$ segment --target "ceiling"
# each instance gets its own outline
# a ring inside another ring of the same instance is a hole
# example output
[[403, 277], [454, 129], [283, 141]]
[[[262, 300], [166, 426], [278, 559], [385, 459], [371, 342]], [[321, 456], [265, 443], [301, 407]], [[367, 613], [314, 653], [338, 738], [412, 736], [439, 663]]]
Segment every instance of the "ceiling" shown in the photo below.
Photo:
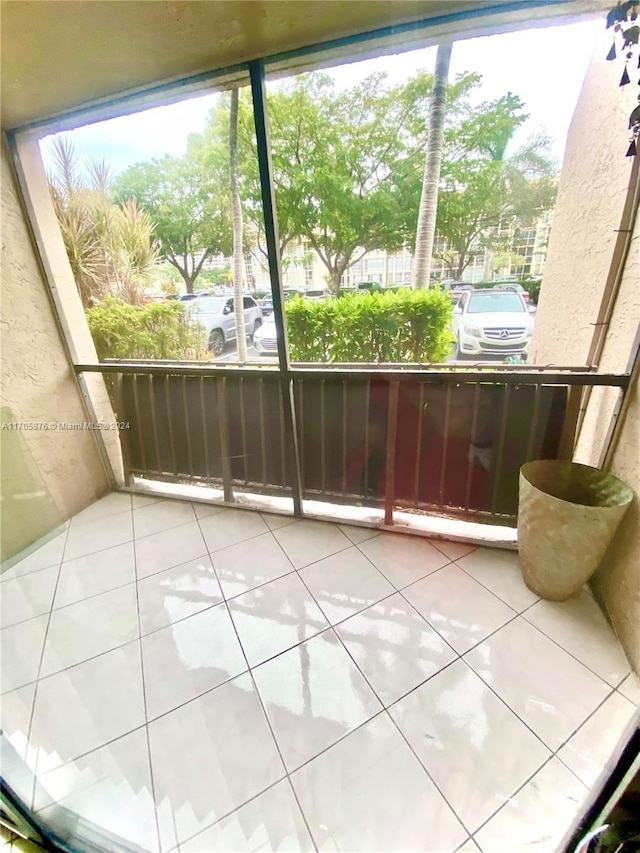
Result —
[[[507, 0], [390, 0], [194, 0], [167, 2], [160, 0], [2, 0], [0, 7], [2, 30], [1, 120], [4, 130], [19, 127], [101, 99], [157, 83], [353, 34], [465, 10], [499, 6]], [[602, 0], [567, 0], [552, 6], [553, 15], [603, 6]], [[530, 8], [508, 16], [510, 20], [529, 20], [536, 14], [535, 3]]]

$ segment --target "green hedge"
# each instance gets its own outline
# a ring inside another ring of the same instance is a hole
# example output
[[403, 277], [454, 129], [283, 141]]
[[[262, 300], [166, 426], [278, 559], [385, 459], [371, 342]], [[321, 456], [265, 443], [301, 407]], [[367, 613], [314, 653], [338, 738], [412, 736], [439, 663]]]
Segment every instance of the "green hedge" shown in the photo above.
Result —
[[183, 304], [174, 301], [141, 305], [134, 305], [109, 297], [102, 302], [89, 309], [86, 313], [89, 326], [100, 361], [106, 358], [194, 360], [205, 357], [205, 333], [203, 327], [192, 321]]
[[445, 361], [449, 354], [453, 337], [450, 330], [452, 305], [449, 296], [440, 290], [427, 290], [350, 294], [338, 299], [319, 301], [296, 298], [286, 303], [288, 334], [291, 360], [301, 362], [356, 362], [363, 363], [408, 362], [412, 363]]

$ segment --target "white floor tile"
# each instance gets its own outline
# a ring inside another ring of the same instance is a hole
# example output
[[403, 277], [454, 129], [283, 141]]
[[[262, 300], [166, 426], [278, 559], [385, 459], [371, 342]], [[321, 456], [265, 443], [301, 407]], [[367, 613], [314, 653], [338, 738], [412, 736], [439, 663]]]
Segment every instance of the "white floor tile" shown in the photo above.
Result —
[[285, 772], [250, 676], [244, 674], [149, 724], [151, 756], [162, 848], [166, 851], [210, 825], [284, 777]]
[[622, 649], [611, 627], [591, 594], [586, 589], [565, 602], [540, 601], [524, 614], [524, 618], [561, 646], [604, 680], [613, 686], [617, 686], [630, 671], [630, 666]]
[[373, 528], [339, 524], [338, 527], [350, 540], [354, 544], [358, 544], [379, 535], [379, 531]]
[[634, 704], [638, 706], [640, 703], [640, 682], [635, 674], [631, 673], [618, 688], [619, 692]]
[[95, 749], [143, 724], [145, 720], [139, 642], [134, 642], [39, 681], [36, 698], [31, 736], [32, 745], [39, 749], [38, 770], [39, 774]]
[[225, 509], [224, 511], [204, 518], [199, 521], [202, 532], [209, 552], [212, 553], [267, 532], [268, 528], [258, 513], [253, 513], [248, 511]]
[[[40, 782], [55, 804], [43, 808], [39, 814], [43, 821], [64, 836], [75, 827], [57, 804], [129, 844], [136, 844], [146, 851], [158, 851], [157, 832], [149, 762], [149, 755], [146, 731], [142, 728], [40, 777]], [[35, 808], [40, 807], [36, 798]]]
[[48, 613], [51, 607], [59, 570], [57, 565], [4, 582], [0, 591], [1, 625], [5, 627]]
[[227, 508], [226, 507], [213, 504], [208, 504], [196, 502], [192, 502], [192, 506], [197, 519], [205, 518], [223, 511]]
[[594, 713], [558, 752], [559, 758], [590, 788], [594, 785], [604, 768], [612, 769], [623, 738], [631, 721], [635, 718], [636, 724], [640, 722], [640, 715], [636, 706], [615, 691]]
[[396, 594], [352, 617], [336, 627], [336, 632], [384, 705], [389, 705], [455, 659], [455, 653], [438, 634], [414, 609], [400, 594]]
[[313, 636], [329, 626], [317, 604], [295, 572], [237, 597], [229, 602], [229, 608], [250, 666], [255, 666]]
[[469, 832], [473, 832], [503, 804], [550, 756], [550, 752], [515, 715], [462, 661], [457, 661], [394, 705], [389, 711], [432, 778]]
[[476, 843], [470, 838], [467, 842], [457, 849], [456, 853], [480, 853], [480, 849]]
[[130, 542], [73, 560], [69, 560], [62, 563], [54, 604], [55, 609], [77, 602], [94, 595], [100, 594], [135, 581], [134, 542]]
[[124, 512], [111, 516], [107, 519], [99, 519], [71, 526], [64, 552], [64, 559], [69, 560], [90, 554], [128, 542], [133, 539], [132, 512]]
[[131, 494], [132, 502], [132, 508], [135, 509], [150, 505], [154, 503], [157, 503], [163, 500], [163, 498], [156, 496], [152, 495], [136, 494]]
[[526, 587], [522, 577], [519, 559], [517, 552], [499, 549], [479, 548], [472, 553], [456, 559], [457, 564], [476, 580], [492, 592], [513, 609], [520, 612], [538, 600], [538, 596]]
[[132, 506], [131, 495], [119, 492], [111, 492], [104, 497], [96, 501], [80, 512], [75, 515], [71, 520], [71, 527], [76, 525], [105, 518], [124, 512], [131, 512]]
[[381, 705], [332, 631], [328, 631], [259, 666], [253, 673], [287, 768], [293, 770], [338, 740], [381, 710]]
[[38, 547], [34, 547], [32, 552], [0, 575], [0, 580], [4, 582], [51, 566], [59, 566], [62, 560], [67, 534], [66, 530]]
[[451, 564], [403, 590], [403, 594], [411, 603], [451, 646], [461, 655], [515, 616], [514, 611], [454, 564]]
[[222, 601], [222, 595], [211, 559], [207, 556], [141, 579], [138, 583], [138, 601], [141, 630], [143, 635], [151, 632], [206, 609]]
[[388, 853], [392, 851], [437, 851], [441, 853], [452, 853], [464, 840], [467, 834], [387, 716], [382, 715], [372, 720], [292, 775], [292, 781], [320, 852], [340, 850]]
[[292, 572], [292, 565], [271, 533], [266, 533], [216, 552], [213, 557], [213, 562], [224, 595], [228, 599]]
[[134, 532], [137, 539], [195, 521], [194, 511], [191, 504], [185, 501], [162, 501], [162, 502], [135, 509], [133, 515]]
[[0, 728], [3, 736], [7, 738], [21, 758], [25, 758], [27, 754], [28, 736], [35, 693], [35, 684], [30, 684], [26, 686], [4, 694], [0, 702]]
[[554, 751], [581, 725], [607, 695], [610, 689], [605, 683], [522, 618], [518, 617], [466, 655], [466, 659], [473, 668], [538, 735]]
[[181, 853], [252, 853], [256, 851], [298, 851], [306, 853], [315, 849], [288, 781], [284, 780], [271, 788], [214, 825], [180, 846]]
[[315, 521], [298, 521], [274, 531], [274, 535], [293, 564], [298, 569], [343, 550], [352, 544], [336, 525]]
[[248, 668], [226, 607], [224, 603], [182, 620], [142, 638], [144, 677], [148, 718], [152, 719], [171, 710], [237, 675]]
[[265, 513], [261, 513], [262, 518], [268, 526], [270, 530], [275, 530], [297, 521], [295, 517], [289, 515], [285, 515]]
[[475, 836], [483, 853], [500, 853], [522, 851], [534, 853], [554, 853], [578, 812], [586, 793], [585, 787], [554, 757], [516, 794], [506, 802], [503, 807]]
[[41, 676], [46, 676], [132, 641], [139, 636], [139, 629], [135, 585], [130, 584], [52, 612], [42, 661]]
[[138, 579], [145, 577], [176, 566], [192, 560], [207, 556], [207, 549], [198, 522], [193, 522], [174, 529], [150, 535], [135, 542], [136, 570]]
[[17, 688], [37, 679], [38, 673], [49, 617], [44, 615], [10, 627], [5, 628], [0, 631], [0, 646], [1, 650], [0, 665], [0, 688], [3, 693]]
[[435, 571], [450, 562], [448, 558], [422, 537], [399, 534], [384, 533], [359, 545], [360, 549], [397, 589], [401, 589]]
[[334, 624], [360, 611], [394, 593], [395, 589], [386, 579], [356, 547], [354, 546], [300, 570], [300, 576], [311, 591], [329, 621]]

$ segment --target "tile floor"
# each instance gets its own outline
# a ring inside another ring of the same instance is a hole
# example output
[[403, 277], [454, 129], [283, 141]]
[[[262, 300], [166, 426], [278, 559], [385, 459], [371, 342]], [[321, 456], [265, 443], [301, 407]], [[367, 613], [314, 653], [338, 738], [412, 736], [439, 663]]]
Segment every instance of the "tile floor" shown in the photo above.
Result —
[[64, 833], [72, 814], [107, 833], [113, 849], [141, 849], [155, 853], [266, 850], [553, 852], [636, 711], [640, 689], [612, 632], [589, 592], [561, 605], [539, 600], [523, 585], [514, 553], [207, 505], [112, 493], [73, 518], [64, 531], [1, 575], [2, 721], [3, 735], [38, 779], [14, 780], [19, 794], [53, 827]]

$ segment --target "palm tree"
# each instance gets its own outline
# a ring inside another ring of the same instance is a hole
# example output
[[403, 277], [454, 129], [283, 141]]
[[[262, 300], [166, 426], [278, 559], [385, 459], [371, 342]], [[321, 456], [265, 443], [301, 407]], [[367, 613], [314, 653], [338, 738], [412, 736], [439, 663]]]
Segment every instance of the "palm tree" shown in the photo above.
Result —
[[73, 145], [62, 136], [54, 141], [54, 172], [49, 178], [50, 191], [70, 264], [84, 307], [88, 308], [110, 294], [132, 304], [137, 304], [144, 300], [144, 288], [155, 269], [158, 256], [158, 248], [153, 235], [154, 227], [150, 217], [131, 200], [120, 206], [113, 204], [109, 195], [110, 173], [104, 161], [91, 160], [81, 165]]
[[436, 222], [438, 194], [443, 146], [446, 94], [452, 47], [451, 42], [438, 45], [434, 78], [429, 111], [428, 128], [428, 139], [423, 182], [419, 211], [412, 271], [412, 288], [429, 287], [429, 281]]
[[233, 277], [234, 309], [237, 345], [238, 361], [244, 364], [247, 360], [246, 331], [245, 327], [243, 301], [243, 221], [241, 204], [238, 185], [238, 111], [239, 91], [237, 87], [231, 90], [229, 152], [230, 185], [233, 217]]

